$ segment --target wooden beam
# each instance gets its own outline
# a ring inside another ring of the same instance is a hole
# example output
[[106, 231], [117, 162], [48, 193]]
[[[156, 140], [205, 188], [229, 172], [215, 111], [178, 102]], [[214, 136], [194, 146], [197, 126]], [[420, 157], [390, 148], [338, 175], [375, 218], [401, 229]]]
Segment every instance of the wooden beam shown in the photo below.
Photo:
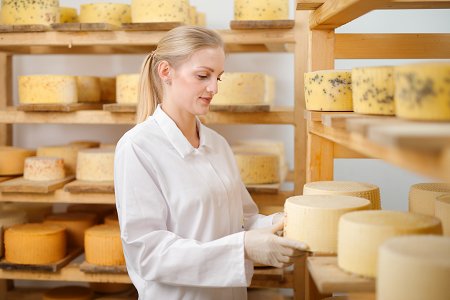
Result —
[[[8, 54], [0, 53], [0, 110], [4, 110], [7, 106], [12, 105], [12, 57]], [[12, 126], [7, 124], [0, 124], [0, 146], [5, 145], [12, 145]]]
[[[427, 0], [423, 1], [399, 0], [394, 0], [389, 3], [387, 3], [377, 9], [445, 9], [450, 8], [450, 1], [446, 0]], [[320, 7], [326, 0], [297, 0], [297, 10], [314, 10]]]

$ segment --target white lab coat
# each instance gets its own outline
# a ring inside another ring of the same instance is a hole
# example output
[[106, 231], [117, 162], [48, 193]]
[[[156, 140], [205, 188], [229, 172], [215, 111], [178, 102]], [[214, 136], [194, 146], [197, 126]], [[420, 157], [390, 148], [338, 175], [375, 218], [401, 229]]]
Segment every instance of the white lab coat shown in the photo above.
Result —
[[272, 216], [258, 215], [258, 210], [242, 182], [231, 149], [223, 137], [198, 122], [200, 145], [196, 150], [187, 140], [170, 117], [158, 106], [154, 114], [142, 123], [137, 125], [123, 136], [117, 145], [115, 160], [115, 190], [122, 240], [128, 273], [139, 294], [140, 300], [161, 299], [246, 299], [246, 287], [250, 284], [253, 273], [253, 264], [244, 258], [244, 230], [272, 225]]

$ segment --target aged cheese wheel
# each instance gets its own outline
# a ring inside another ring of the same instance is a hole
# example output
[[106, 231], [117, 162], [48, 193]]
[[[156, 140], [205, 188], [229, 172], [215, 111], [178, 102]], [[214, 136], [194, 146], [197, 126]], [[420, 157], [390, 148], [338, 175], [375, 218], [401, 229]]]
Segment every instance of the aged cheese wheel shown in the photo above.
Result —
[[108, 215], [104, 217], [104, 223], [106, 224], [115, 225], [119, 225], [119, 222], [117, 212], [115, 212], [113, 213]]
[[3, 255], [3, 232], [8, 228], [12, 226], [17, 224], [21, 224], [27, 222], [27, 216], [25, 211], [17, 210], [0, 211], [0, 227], [1, 228], [0, 233], [0, 257], [4, 256]]
[[93, 4], [84, 4], [80, 5], [80, 12], [79, 17], [80, 23], [107, 23], [115, 25], [120, 26], [124, 23], [131, 23], [131, 9], [130, 5], [126, 4], [114, 3], [95, 3]]
[[60, 225], [66, 228], [67, 237], [68, 241], [68, 245], [72, 247], [84, 247], [84, 236], [85, 230], [95, 225], [97, 220], [97, 215], [93, 213], [57, 213], [59, 214], [48, 215], [44, 222], [46, 224], [55, 224]]
[[371, 209], [381, 209], [380, 200], [380, 191], [378, 186], [372, 184], [360, 182], [346, 181], [317, 181], [315, 182], [309, 182], [304, 185], [303, 194], [306, 195], [343, 195], [359, 197], [368, 199], [371, 203]]
[[304, 83], [305, 95], [306, 109], [316, 111], [353, 111], [352, 90], [351, 71], [325, 70], [312, 72], [304, 73]]
[[418, 183], [420, 184], [415, 184], [410, 187], [409, 196], [409, 211], [433, 216], [435, 215], [435, 201], [438, 196], [445, 194], [450, 193], [450, 184], [446, 183]]
[[74, 143], [74, 144], [55, 146], [45, 146], [37, 148], [37, 156], [41, 156], [56, 157], [62, 158], [64, 162], [64, 167], [67, 175], [71, 174], [75, 174], [77, 161], [78, 150], [90, 147], [89, 145], [82, 143]]
[[132, 0], [131, 5], [132, 23], [149, 22], [180, 22], [188, 24], [190, 19], [189, 0], [154, 0], [150, 1], [146, 0]]
[[116, 77], [116, 102], [120, 104], [137, 104], [138, 100], [139, 80], [140, 74], [121, 74]]
[[380, 67], [364, 67], [352, 69], [352, 84], [353, 106], [354, 112], [364, 114], [387, 115], [395, 115], [395, 106], [394, 97], [395, 87], [393, 75], [394, 71], [394, 67], [390, 66], [384, 66]]
[[65, 176], [64, 164], [63, 159], [54, 157], [36, 157], [29, 157], [25, 159], [24, 170], [24, 179], [34, 181], [50, 181], [63, 179]]
[[32, 24], [36, 24], [49, 25], [53, 23], [57, 23], [59, 20], [59, 0], [48, 0], [44, 1], [28, 0], [2, 0], [0, 19], [3, 24], [17, 25]]
[[121, 293], [129, 290], [132, 286], [132, 284], [118, 283], [110, 283], [94, 282], [90, 282], [89, 285], [90, 287], [94, 292], [106, 294]]
[[111, 102], [111, 103], [116, 101], [116, 78], [114, 77], [100, 77], [101, 98], [101, 101], [106, 102]]
[[377, 299], [382, 300], [422, 300], [426, 299], [441, 300], [448, 300], [450, 295], [450, 237], [444, 237], [432, 235], [417, 235], [412, 236], [403, 236], [390, 239], [381, 245], [379, 252], [377, 287]]
[[101, 90], [100, 81], [99, 77], [91, 76], [76, 76], [78, 98], [78, 102], [101, 102]]
[[234, 0], [234, 20], [284, 20], [289, 18], [289, 0]]
[[106, 266], [125, 265], [125, 261], [122, 246], [119, 227], [115, 225], [103, 224], [104, 225], [99, 225], [89, 228], [85, 233], [85, 251], [86, 261], [92, 264]]
[[266, 75], [262, 73], [236, 73], [226, 72], [221, 76], [221, 80], [218, 84], [218, 92], [214, 97], [211, 104], [218, 105], [243, 105], [247, 104], [251, 105], [262, 104], [266, 104], [266, 89], [268, 89], [268, 83], [266, 83]]
[[78, 99], [77, 86], [75, 76], [61, 75], [28, 75], [24, 76], [19, 76], [19, 102], [22, 104], [65, 104], [76, 103]]
[[23, 224], [15, 225], [7, 229], [4, 236], [5, 250], [5, 258], [8, 262], [20, 264], [32, 264], [32, 265], [53, 263], [62, 259], [66, 254], [66, 237], [65, 228], [58, 225], [54, 225], [38, 223], [29, 223], [27, 224]]
[[440, 63], [414, 64], [395, 67], [394, 75], [395, 81], [395, 92], [396, 114], [398, 117], [415, 120], [444, 121], [450, 121], [450, 103], [449, 99], [450, 91], [450, 84], [448, 83], [450, 76], [450, 63], [446, 62]]
[[78, 18], [78, 14], [76, 9], [75, 8], [67, 7], [60, 7], [59, 12], [60, 10], [60, 23], [76, 23], [79, 21]]
[[45, 217], [52, 213], [53, 205], [49, 203], [36, 203], [14, 202], [9, 203], [4, 203], [2, 206], [2, 210], [7, 211], [15, 211], [17, 210], [24, 211], [26, 214], [28, 222], [39, 222], [43, 221]]
[[86, 149], [80, 150], [78, 154], [77, 165], [77, 169], [76, 176], [77, 180], [94, 181], [114, 181], [114, 150], [105, 148], [95, 148], [93, 149]]
[[80, 286], [64, 286], [60, 287], [57, 287], [49, 290], [44, 293], [42, 299], [45, 300], [88, 300], [94, 299], [94, 295], [92, 290], [86, 287]]
[[0, 146], [0, 175], [2, 176], [15, 175], [19, 175], [23, 174], [24, 168], [24, 162], [27, 157], [33, 156], [37, 153], [35, 151], [17, 147], [4, 146]]
[[435, 216], [441, 220], [443, 229], [443, 234], [446, 236], [450, 236], [450, 194], [446, 194], [444, 195], [438, 196], [435, 201]]
[[371, 277], [377, 277], [376, 267], [378, 259], [378, 249], [381, 244], [389, 238], [402, 235], [423, 234], [442, 234], [442, 229], [441, 222], [435, 217], [420, 214], [392, 211], [375, 211], [371, 210], [348, 213], [342, 216], [339, 222], [338, 245], [338, 263], [339, 267], [346, 271], [360, 275]]
[[306, 243], [309, 247], [311, 251], [317, 252], [334, 254], [337, 250], [337, 238], [339, 218], [344, 214], [353, 211], [370, 209], [371, 204], [369, 200], [362, 198], [349, 196], [335, 195], [305, 195], [301, 196], [296, 196], [288, 198], [285, 203], [285, 219], [284, 236], [290, 239], [301, 241]]
[[274, 183], [279, 182], [280, 178], [279, 173], [279, 157], [276, 155], [268, 153], [255, 153], [257, 152], [250, 153], [240, 152], [234, 154], [236, 161], [237, 165], [239, 169], [242, 181], [246, 184], [261, 184]]

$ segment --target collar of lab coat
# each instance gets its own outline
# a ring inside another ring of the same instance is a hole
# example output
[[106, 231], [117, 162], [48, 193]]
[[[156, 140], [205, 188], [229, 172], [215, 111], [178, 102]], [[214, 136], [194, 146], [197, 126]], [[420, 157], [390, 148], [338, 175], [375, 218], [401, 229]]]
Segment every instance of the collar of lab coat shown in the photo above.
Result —
[[[183, 159], [184, 158], [189, 155], [195, 152], [197, 150], [192, 146], [173, 120], [163, 111], [159, 104], [153, 114], [153, 117], [156, 121], [170, 142]], [[196, 121], [199, 132], [200, 141], [199, 145], [198, 150], [202, 150], [206, 147], [212, 147], [208, 144], [211, 140], [209, 137], [209, 133], [201, 123], [197, 116]]]

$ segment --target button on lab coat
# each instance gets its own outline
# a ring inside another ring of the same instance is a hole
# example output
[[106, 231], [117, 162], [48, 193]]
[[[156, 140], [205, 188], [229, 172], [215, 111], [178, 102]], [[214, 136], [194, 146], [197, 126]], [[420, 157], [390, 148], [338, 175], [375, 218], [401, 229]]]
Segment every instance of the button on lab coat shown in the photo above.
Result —
[[231, 149], [223, 137], [197, 121], [201, 146], [193, 148], [170, 117], [158, 106], [154, 114], [145, 121], [137, 125], [123, 136], [117, 145], [115, 160], [115, 190], [122, 240], [128, 273], [139, 294], [139, 299], [246, 299], [246, 287], [250, 284], [253, 273], [253, 264], [244, 258], [244, 230], [270, 226], [274, 217], [258, 215], [258, 210], [242, 182]]

